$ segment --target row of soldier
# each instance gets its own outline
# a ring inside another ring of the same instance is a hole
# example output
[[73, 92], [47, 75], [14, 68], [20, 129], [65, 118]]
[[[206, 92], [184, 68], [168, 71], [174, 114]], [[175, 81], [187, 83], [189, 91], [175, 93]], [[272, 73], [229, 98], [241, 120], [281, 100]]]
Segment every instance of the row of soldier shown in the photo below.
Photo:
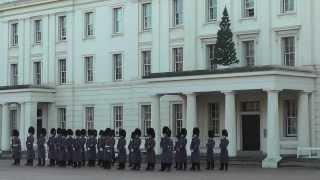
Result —
[[[129, 160], [129, 166], [133, 170], [140, 170], [142, 161], [142, 153], [140, 149], [141, 141], [141, 131], [137, 128], [131, 134], [131, 138], [127, 148], [126, 132], [123, 128], [119, 130], [119, 138], [116, 146], [115, 131], [111, 129], [100, 130], [98, 140], [96, 130], [76, 130], [74, 135], [72, 129], [51, 129], [49, 138], [46, 143], [47, 130], [43, 128], [37, 140], [37, 148], [38, 166], [45, 166], [46, 158], [46, 144], [47, 142], [49, 165], [51, 167], [57, 166], [64, 167], [69, 166], [78, 167], [85, 166], [94, 167], [97, 161], [98, 165], [106, 169], [110, 169], [114, 164], [117, 159], [118, 163], [118, 169], [122, 170], [126, 168], [127, 159]], [[175, 144], [171, 138], [171, 130], [167, 127], [163, 127], [162, 132], [163, 136], [160, 143], [161, 153], [160, 157], [161, 165], [161, 171], [170, 171], [174, 159], [175, 161], [175, 168], [178, 170], [187, 170], [187, 131], [184, 127], [178, 134]], [[146, 152], [146, 160], [147, 166], [146, 170], [155, 170], [156, 160], [155, 145], [156, 147], [155, 132], [152, 127], [147, 130], [147, 137], [144, 145]], [[194, 128], [190, 146], [191, 154], [191, 166], [190, 170], [200, 170], [200, 141], [199, 134], [200, 132], [198, 128]], [[228, 131], [222, 130], [222, 138], [220, 142], [220, 170], [227, 170], [229, 157], [227, 147], [229, 143], [228, 138]], [[34, 135], [35, 131], [33, 127], [28, 128], [28, 136], [26, 142], [26, 166], [33, 166], [33, 162], [35, 158], [34, 139]], [[215, 144], [213, 131], [208, 131], [207, 152], [206, 156], [207, 160], [207, 170], [214, 170], [214, 150]], [[12, 136], [13, 165], [20, 165], [21, 153], [21, 143], [19, 137], [19, 132], [13, 129]], [[127, 158], [127, 150], [128, 148], [129, 152]], [[118, 156], [116, 157], [116, 150]]]

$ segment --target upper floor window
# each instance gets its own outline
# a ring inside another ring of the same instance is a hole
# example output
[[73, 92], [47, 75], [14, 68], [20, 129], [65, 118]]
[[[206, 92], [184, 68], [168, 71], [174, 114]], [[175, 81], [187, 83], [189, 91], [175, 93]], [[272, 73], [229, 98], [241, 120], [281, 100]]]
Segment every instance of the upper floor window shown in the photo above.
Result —
[[123, 15], [123, 11], [121, 7], [117, 8], [114, 8], [113, 11], [113, 32], [114, 34], [119, 33], [123, 32], [122, 31], [122, 25]]
[[292, 35], [292, 37], [283, 37], [281, 41], [282, 43], [282, 55], [283, 65], [288, 66], [295, 66], [295, 39]]
[[183, 48], [174, 48], [173, 51], [173, 62], [174, 64], [173, 63], [174, 72], [182, 72], [183, 70]]
[[281, 13], [286, 13], [294, 11], [295, 6], [294, 3], [295, 0], [280, 0], [281, 4]]
[[145, 136], [147, 136], [147, 129], [150, 128], [151, 128], [151, 105], [149, 104], [143, 104], [145, 105], [141, 105], [141, 115], [142, 129], [143, 133], [141, 133]]
[[18, 84], [18, 64], [11, 64], [10, 67], [10, 85], [13, 86], [19, 85]]
[[114, 71], [113, 69], [114, 75], [114, 81], [119, 81], [123, 79], [122, 64], [123, 64], [122, 61], [122, 54], [114, 54], [113, 57], [113, 63]]
[[146, 30], [151, 29], [152, 25], [152, 8], [151, 3], [144, 3], [142, 6], [143, 22], [143, 30]]
[[86, 129], [94, 129], [94, 107], [86, 107], [85, 110], [85, 119], [86, 117], [85, 121], [86, 125]]
[[248, 41], [244, 41], [243, 43], [244, 63], [247, 66], [254, 66], [255, 64], [255, 52], [254, 41], [252, 40]]
[[209, 22], [217, 20], [217, 11], [218, 9], [217, 4], [217, 0], [207, 0], [207, 21]]
[[66, 128], [66, 108], [58, 108], [58, 123], [57, 125], [59, 125], [56, 127], [64, 129]]
[[59, 41], [63, 41], [67, 40], [67, 35], [66, 31], [67, 33], [66, 26], [66, 16], [59, 16], [58, 19], [58, 37]]
[[11, 26], [11, 31], [10, 42], [12, 47], [16, 47], [18, 44], [18, 23], [12, 23]]
[[209, 115], [208, 128], [209, 130], [213, 130], [215, 138], [216, 136], [217, 138], [220, 134], [220, 117], [219, 104], [217, 103], [209, 103]]
[[94, 73], [93, 70], [94, 72], [93, 61], [93, 56], [88, 56], [84, 58], [85, 62], [85, 79], [86, 83], [94, 82], [93, 81], [94, 77]]
[[85, 34], [86, 38], [91, 37], [95, 36], [94, 35], [94, 13], [92, 12], [86, 12], [85, 15]]
[[113, 116], [114, 128], [116, 136], [119, 136], [119, 130], [123, 128], [123, 106], [121, 105], [116, 105], [118, 106], [113, 106]]
[[143, 72], [143, 76], [149, 76], [151, 73], [151, 51], [149, 50], [147, 51], [143, 51], [142, 54], [143, 66], [142, 68]]
[[216, 64], [214, 64], [214, 49], [215, 45], [213, 44], [207, 44], [206, 47], [206, 55], [208, 67], [209, 70], [214, 70], [216, 68]]
[[174, 14], [173, 20], [174, 26], [182, 25], [184, 20], [183, 15], [184, 17], [183, 10], [183, 0], [173, 0], [173, 16]]
[[283, 103], [285, 104], [284, 110], [285, 108], [285, 130], [286, 134], [284, 134], [288, 137], [293, 137], [297, 136], [297, 105], [296, 100], [287, 100]]
[[41, 79], [42, 75], [41, 75], [42, 73], [41, 62], [39, 61], [35, 62], [34, 63], [34, 67], [33, 65], [34, 70], [33, 68], [34, 74], [34, 84], [37, 85], [41, 85]]
[[58, 62], [59, 78], [59, 84], [61, 85], [66, 84], [66, 78], [67, 80], [66, 75], [66, 59], [59, 59]]
[[37, 44], [41, 43], [42, 39], [42, 21], [40, 20], [35, 20], [34, 23], [34, 43]]
[[254, 17], [255, 15], [255, 10], [254, 6], [255, 8], [254, 0], [243, 0], [243, 17]]

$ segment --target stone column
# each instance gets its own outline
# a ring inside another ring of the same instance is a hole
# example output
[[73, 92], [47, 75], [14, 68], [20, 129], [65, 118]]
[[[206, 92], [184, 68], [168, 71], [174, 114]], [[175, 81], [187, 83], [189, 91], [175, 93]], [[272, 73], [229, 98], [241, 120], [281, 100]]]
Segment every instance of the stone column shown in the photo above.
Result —
[[237, 150], [236, 143], [237, 145], [236, 130], [236, 114], [235, 93], [232, 91], [226, 91], [228, 92], [223, 92], [225, 95], [225, 128], [228, 132], [229, 146], [228, 145], [229, 156], [233, 157], [237, 155]]
[[[187, 94], [186, 95], [187, 99], [186, 104], [186, 126], [185, 126], [187, 130], [187, 154], [190, 155], [191, 155], [190, 147], [191, 139], [192, 141], [193, 128], [196, 127], [197, 127], [197, 109], [196, 94], [194, 93], [189, 93]], [[204, 132], [199, 132], [202, 133]]]
[[153, 97], [151, 108], [151, 127], [154, 128], [155, 132], [156, 148], [155, 146], [156, 152], [156, 154], [159, 154], [160, 152], [160, 145], [161, 133], [161, 129], [160, 114], [160, 97], [161, 96], [157, 95]]
[[56, 128], [58, 124], [57, 121], [57, 111], [56, 104], [54, 103], [49, 103], [48, 106], [48, 132], [49, 132], [51, 128]]
[[[22, 132], [20, 133], [20, 137], [26, 139], [28, 135], [28, 130], [30, 126], [33, 126], [35, 129], [35, 134], [36, 136], [37, 124], [37, 103], [35, 102], [25, 102], [25, 107], [24, 124], [24, 132]], [[23, 141], [22, 143], [24, 143]]]
[[262, 165], [262, 167], [267, 168], [276, 168], [278, 167], [278, 163], [281, 159], [280, 154], [280, 147], [279, 126], [279, 108], [279, 90], [267, 90], [267, 157], [263, 160]]
[[2, 129], [1, 140], [1, 150], [4, 151], [9, 151], [10, 149], [10, 140], [9, 123], [9, 116], [8, 110], [9, 112], [8, 105], [9, 104], [3, 104], [2, 107], [2, 121], [1, 125]]
[[24, 103], [19, 103], [20, 105], [20, 112], [19, 121], [20, 121], [19, 125], [19, 129], [21, 144], [22, 151], [26, 150], [26, 147], [24, 142], [26, 141], [25, 136], [24, 136], [27, 132], [25, 125], [25, 103], [23, 102]]
[[310, 129], [309, 125], [310, 120], [309, 115], [309, 93], [307, 92], [302, 92], [299, 94], [298, 105], [298, 120], [297, 118], [298, 124], [298, 147], [309, 147], [310, 145], [310, 138], [309, 133], [310, 133], [309, 129]]

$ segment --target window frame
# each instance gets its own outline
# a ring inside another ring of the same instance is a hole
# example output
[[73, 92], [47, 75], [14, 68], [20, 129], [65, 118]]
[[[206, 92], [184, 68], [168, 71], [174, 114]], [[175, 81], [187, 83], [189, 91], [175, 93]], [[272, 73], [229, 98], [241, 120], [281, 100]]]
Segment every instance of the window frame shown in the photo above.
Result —
[[37, 45], [42, 43], [42, 31], [43, 33], [42, 29], [43, 30], [42, 26], [43, 28], [43, 23], [41, 19], [35, 19], [34, 21], [33, 19], [34, 35], [34, 44], [38, 44]]
[[[210, 70], [213, 70], [217, 68], [217, 65], [213, 63], [214, 59], [214, 52], [215, 44], [211, 43], [209, 44], [207, 44], [205, 45], [206, 49], [205, 51], [206, 55], [207, 68]], [[212, 49], [211, 47], [212, 52], [210, 54], [210, 46], [212, 46]], [[212, 54], [212, 58], [211, 56]]]
[[57, 108], [58, 118], [57, 127], [59, 128], [66, 129], [67, 122], [66, 117], [67, 111], [66, 107], [59, 107]]
[[[296, 7], [296, 3], [295, 0], [280, 0], [280, 14], [286, 14], [295, 12]], [[292, 5], [291, 10], [288, 4], [290, 4], [291, 1], [292, 4], [290, 5]], [[286, 4], [288, 6], [286, 7]], [[285, 9], [287, 8], [288, 8], [289, 9]]]
[[19, 23], [17, 22], [13, 22], [11, 23], [10, 24], [10, 47], [14, 47], [12, 48], [18, 47], [19, 41]]
[[206, 21], [210, 23], [210, 22], [214, 22], [217, 21], [218, 15], [218, 0], [206, 0]]
[[95, 34], [95, 12], [93, 11], [88, 11], [84, 13], [84, 20], [85, 28], [84, 26], [85, 30], [85, 37], [86, 39], [90, 38], [94, 38]]
[[256, 63], [255, 62], [256, 58], [255, 57], [256, 52], [255, 54], [255, 40], [244, 40], [243, 42], [242, 40], [243, 57], [244, 62], [243, 60], [243, 62], [245, 66], [250, 67], [255, 66]]
[[95, 107], [93, 106], [88, 106], [90, 105], [86, 106], [85, 107], [85, 129], [89, 130], [90, 129], [94, 129], [95, 127]]
[[[297, 137], [298, 135], [298, 115], [297, 109], [298, 107], [297, 100], [293, 99], [288, 99], [284, 100], [284, 120], [285, 128], [284, 133], [285, 131], [285, 137]], [[290, 133], [289, 130], [290, 127], [293, 128], [295, 128], [295, 133]], [[293, 126], [290, 126], [290, 123], [290, 122], [294, 124]], [[293, 102], [293, 106], [289, 106], [292, 105]], [[293, 112], [290, 111], [293, 110]], [[295, 109], [290, 109], [293, 108]]]
[[33, 64], [33, 81], [34, 85], [41, 85], [42, 83], [42, 62], [40, 61], [34, 61]]
[[122, 26], [124, 25], [122, 24], [123, 22], [124, 17], [123, 19], [124, 14], [123, 7], [116, 7], [114, 8], [113, 9], [113, 34], [119, 34], [123, 33], [123, 28]]
[[216, 102], [212, 102], [208, 103], [208, 130], [213, 130], [214, 132], [214, 137], [220, 137], [220, 132], [221, 118], [220, 113], [220, 103]]
[[[184, 0], [173, 0], [172, 5], [173, 23], [173, 27], [182, 26], [183, 26], [184, 22]], [[182, 4], [179, 4], [180, 3]]]
[[151, 72], [152, 72], [151, 67], [152, 69], [152, 54], [151, 50], [144, 50], [141, 52], [142, 56], [142, 76], [145, 77], [150, 76]]
[[[142, 27], [143, 31], [148, 31], [152, 29], [152, 2], [145, 2], [141, 4], [142, 8]], [[149, 7], [149, 11], [148, 9]]]
[[[245, 18], [252, 18], [256, 17], [256, 4], [255, 0], [242, 0], [242, 17]], [[252, 10], [253, 8], [253, 15], [250, 15], [250, 10]], [[250, 5], [250, 1], [252, 1], [253, 5], [251, 7]]]
[[[67, 62], [66, 58], [59, 58], [58, 61], [58, 73], [59, 85], [65, 85], [67, 82]], [[64, 62], [64, 64], [61, 63]]]
[[[281, 53], [282, 65], [285, 66], [293, 67], [296, 66], [296, 37], [294, 36], [284, 36], [282, 37], [281, 38]], [[293, 44], [291, 45], [287, 44], [288, 45], [286, 48], [286, 41], [288, 41], [288, 43], [292, 42]], [[289, 59], [292, 58], [294, 59]]]
[[[92, 55], [87, 55], [89, 56], [84, 56], [84, 60], [85, 76], [85, 83], [90, 84], [88, 83], [93, 83], [94, 81], [94, 56]], [[87, 63], [91, 62], [90, 63], [90, 64]]]
[[18, 127], [18, 112], [16, 108], [12, 108], [14, 109], [9, 109], [9, 125], [10, 133], [13, 129], [17, 129]]
[[[124, 77], [123, 70], [123, 54], [121, 53], [116, 53], [112, 55], [113, 63], [113, 81], [122, 81]], [[120, 56], [120, 60], [119, 58]]]
[[[173, 133], [173, 135], [176, 135], [183, 127], [184, 129], [184, 107], [182, 102], [174, 102], [174, 104], [173, 102], [171, 106], [172, 112], [172, 121], [173, 129], [172, 127]], [[176, 110], [181, 110], [181, 112], [180, 112]]]
[[58, 16], [57, 17], [58, 29], [57, 33], [58, 31], [58, 41], [67, 41], [67, 16], [65, 15], [60, 15]]
[[115, 132], [115, 134], [118, 138], [119, 134], [119, 130], [123, 128], [124, 126], [124, 106], [121, 104], [115, 104], [117, 105], [112, 105], [112, 115], [113, 125]]
[[[152, 127], [152, 107], [151, 103], [142, 103], [144, 104], [140, 104], [140, 120], [142, 128], [141, 127], [142, 133], [142, 135], [145, 137], [149, 136], [147, 134], [147, 129]], [[145, 109], [145, 108], [149, 108], [150, 109]], [[148, 115], [145, 114], [147, 113]]]
[[18, 63], [11, 63], [10, 66], [10, 85], [13, 86], [19, 85], [18, 84], [18, 80], [19, 82], [18, 75], [18, 70], [19, 72], [18, 67]]
[[184, 70], [184, 48], [182, 47], [174, 47], [172, 50], [173, 66], [173, 72], [183, 72]]

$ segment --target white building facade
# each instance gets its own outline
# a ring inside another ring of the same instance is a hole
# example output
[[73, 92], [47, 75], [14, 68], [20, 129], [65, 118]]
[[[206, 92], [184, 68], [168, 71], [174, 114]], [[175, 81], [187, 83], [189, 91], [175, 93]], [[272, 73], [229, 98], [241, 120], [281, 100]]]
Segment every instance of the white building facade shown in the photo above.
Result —
[[[78, 0], [17, 0], [0, 4], [0, 89], [1, 151], [10, 151], [10, 131], [15, 128], [19, 129], [22, 141], [25, 141], [28, 127], [32, 125], [37, 129], [58, 127], [75, 129], [80, 128], [104, 129], [108, 127], [116, 129], [123, 128], [130, 132], [139, 126], [145, 134], [145, 128], [152, 127], [156, 129], [158, 143], [161, 136], [162, 126], [169, 126], [175, 135], [181, 128], [187, 128], [190, 143], [193, 127], [200, 127], [201, 145], [204, 151], [208, 130], [214, 130], [216, 136], [217, 152], [221, 130], [226, 128], [229, 132], [229, 154], [234, 157], [241, 152], [260, 152], [267, 155], [262, 164], [266, 167], [276, 167], [282, 155], [296, 154], [297, 147], [320, 147], [320, 141], [319, 77], [320, 53], [320, 24], [316, 22], [320, 17], [320, 0], [270, 0], [266, 1], [250, 0]], [[220, 21], [224, 7], [228, 9], [237, 52], [240, 63], [229, 67], [213, 70], [212, 60]]]

